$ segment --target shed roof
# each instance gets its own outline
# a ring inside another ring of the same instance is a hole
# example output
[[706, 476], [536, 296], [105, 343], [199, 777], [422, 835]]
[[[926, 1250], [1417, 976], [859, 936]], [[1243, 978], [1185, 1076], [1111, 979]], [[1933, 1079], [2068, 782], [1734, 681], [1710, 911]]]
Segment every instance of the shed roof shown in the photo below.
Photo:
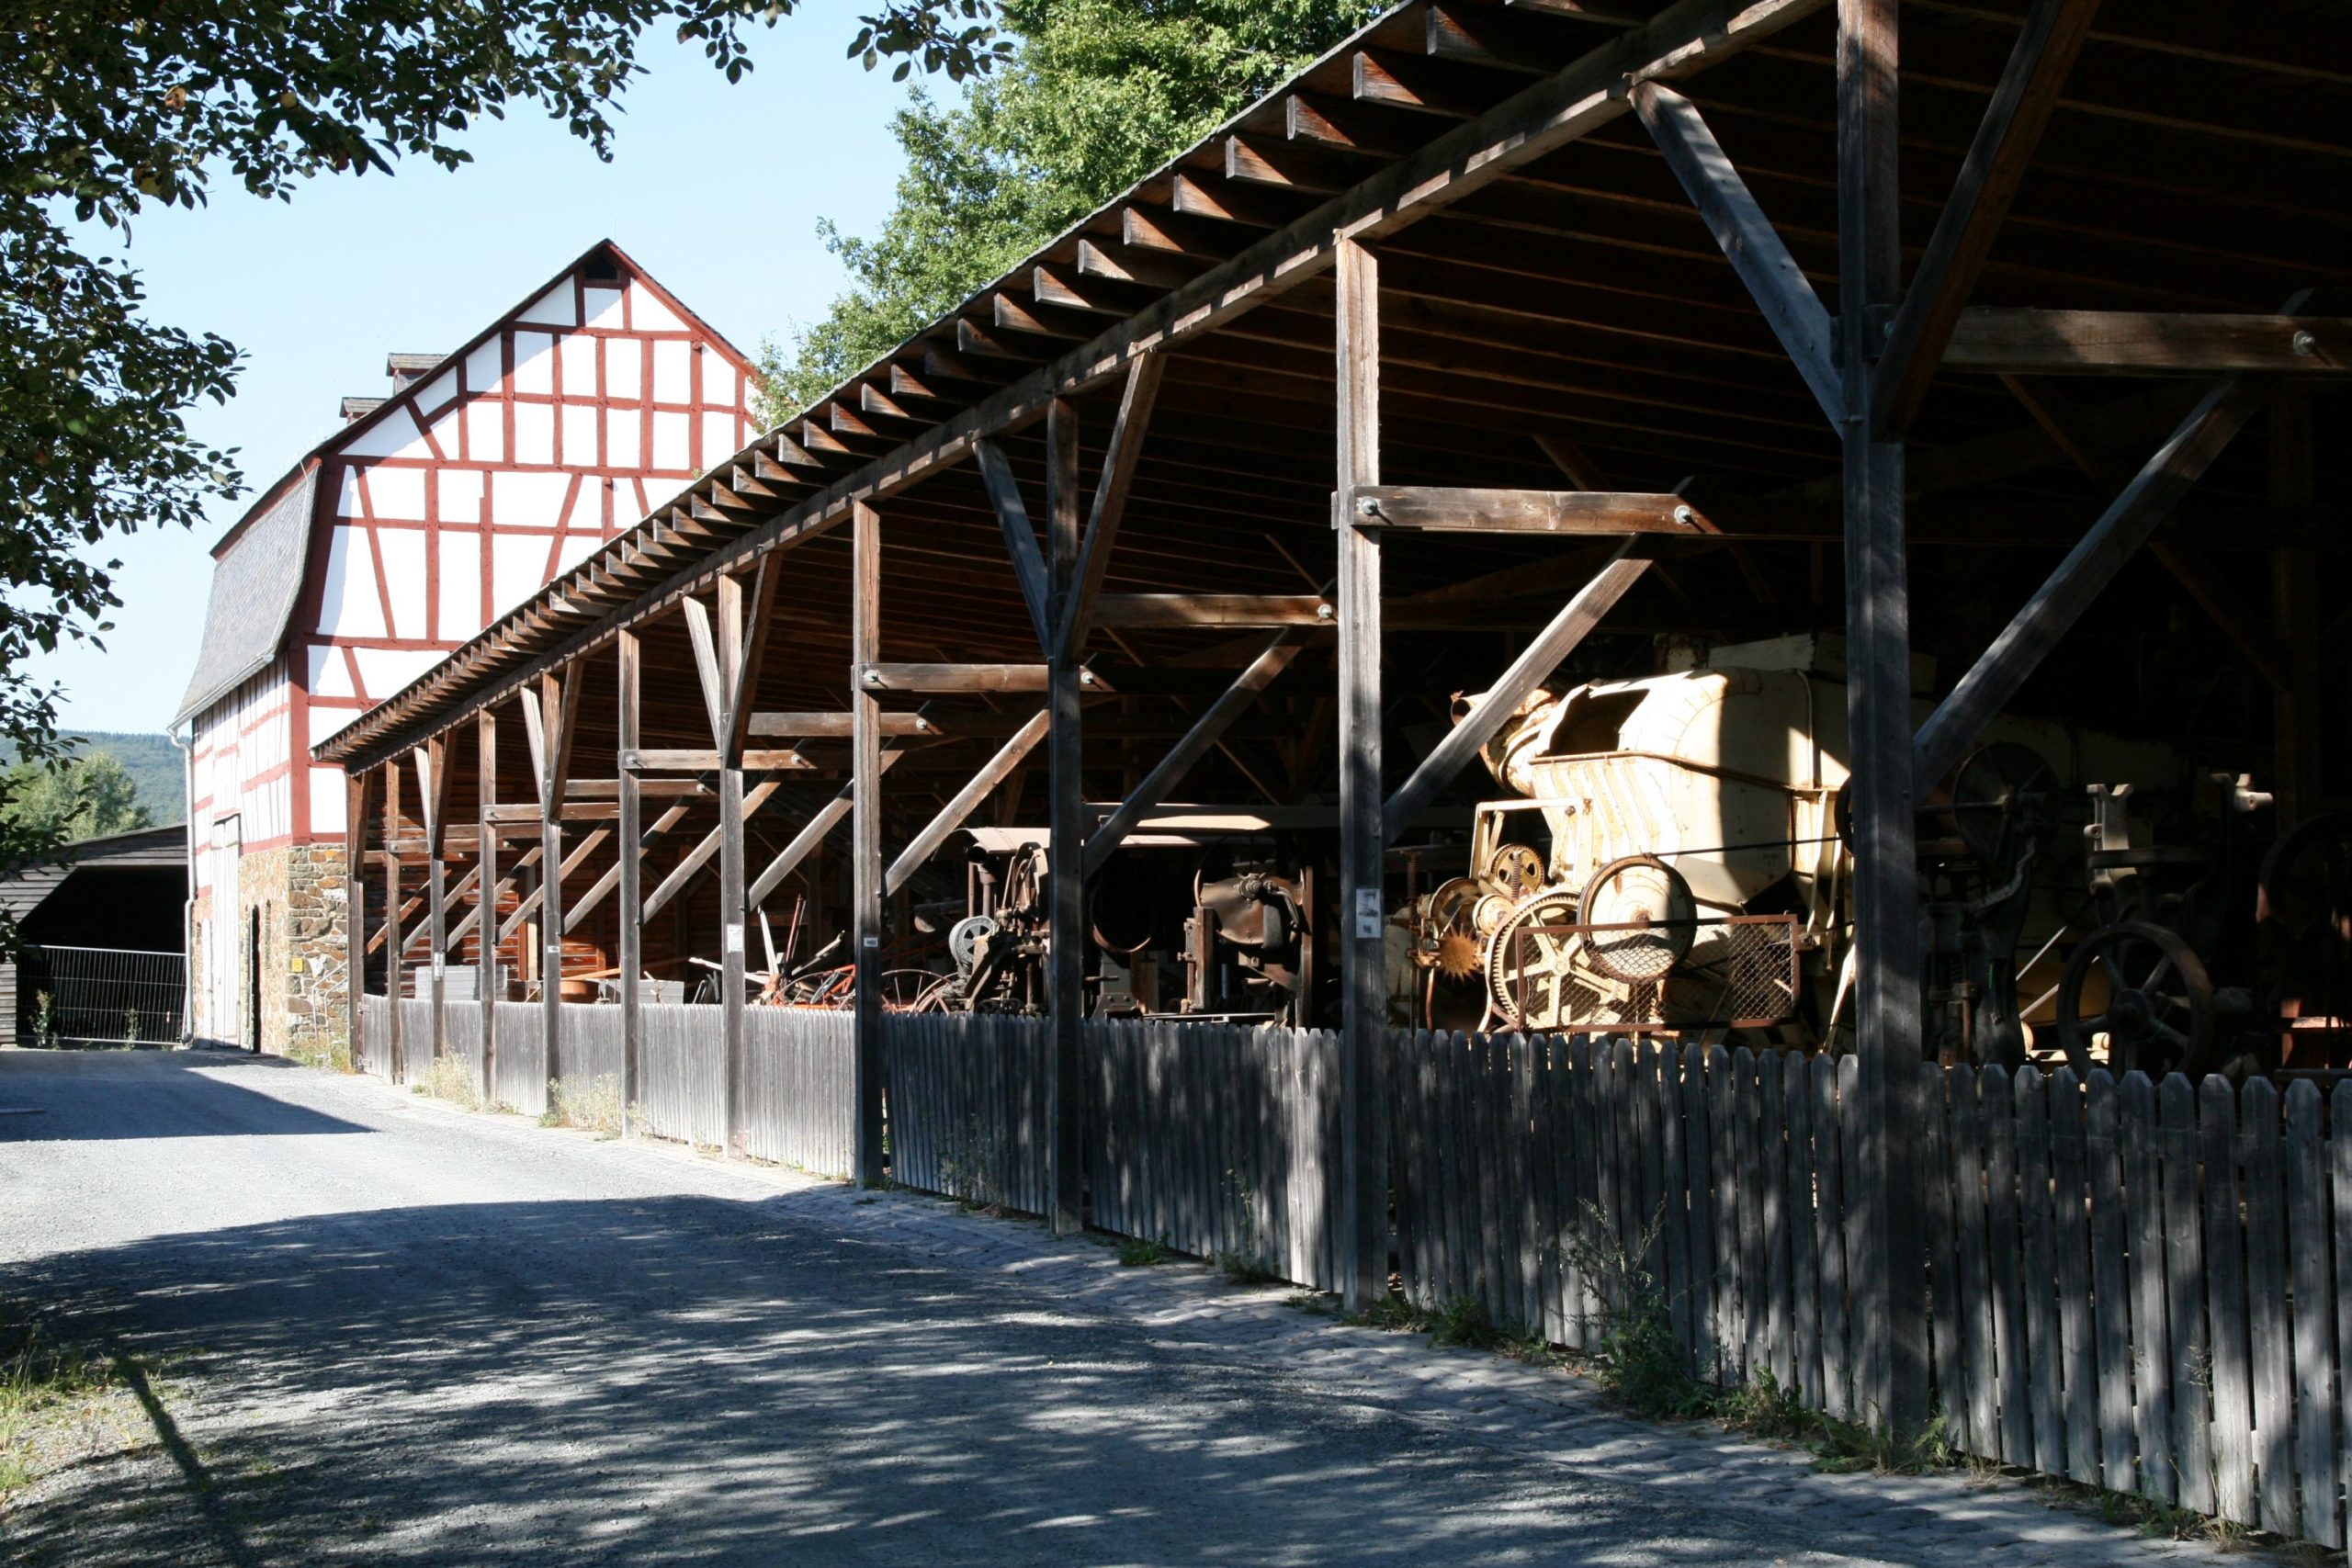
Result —
[[[856, 502], [888, 499], [925, 550], [918, 614], [893, 624], [953, 632], [963, 649], [1022, 643], [1020, 603], [985, 556], [998, 526], [978, 483], [948, 470], [996, 438], [1025, 479], [1042, 468], [1040, 443], [1020, 434], [1058, 400], [1102, 391], [1146, 352], [1169, 366], [1120, 546], [1151, 588], [1297, 592], [1300, 569], [1268, 530], [1327, 528], [1332, 434], [1330, 261], [1341, 236], [1374, 243], [1381, 253], [1384, 462], [1396, 483], [1552, 487], [1591, 457], [1614, 489], [1669, 491], [1694, 475], [1724, 532], [1818, 543], [1838, 537], [1837, 434], [1629, 105], [1628, 77], [1673, 82], [1702, 107], [1810, 281], [1833, 292], [1836, 275], [1835, 8], [1822, 0], [1570, 6], [1481, 0], [1408, 0], [683, 493], [318, 750], [345, 762], [387, 754], [513, 690], [548, 660], [597, 649], [777, 544], [832, 529]], [[1976, 304], [2082, 309], [2270, 311], [2300, 287], [2346, 276], [2352, 30], [2335, 0], [2261, 15], [2154, 0], [2101, 13], [1977, 289]], [[2030, 429], [1994, 377], [1944, 376], [1915, 429], [1916, 540], [2038, 545], [2070, 542], [2096, 513], [2057, 441]], [[2027, 12], [2025, 0], [1911, 0], [1903, 6], [1904, 245], [1916, 255], [1933, 227]], [[2119, 448], [2163, 433], [2186, 403], [2163, 385], [2086, 412]], [[796, 552], [810, 602], [842, 603], [829, 551]], [[1449, 567], [1510, 567], [1512, 548], [1450, 540]]]
[[183, 869], [187, 862], [187, 829], [182, 823], [81, 840], [68, 845], [54, 858], [21, 863], [0, 871], [0, 910], [19, 922], [31, 915], [76, 872], [85, 869]]

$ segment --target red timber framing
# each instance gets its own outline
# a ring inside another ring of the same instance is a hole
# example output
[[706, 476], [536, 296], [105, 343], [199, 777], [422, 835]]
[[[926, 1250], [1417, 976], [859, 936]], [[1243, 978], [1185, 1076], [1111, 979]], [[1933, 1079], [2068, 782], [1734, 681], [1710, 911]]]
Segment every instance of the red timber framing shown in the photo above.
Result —
[[[2352, 67], [2343, 28], [2170, 0], [2100, 7], [2076, 0], [1694, 0], [1606, 8], [1409, 0], [960, 308], [741, 452], [317, 750], [386, 788], [420, 746], [451, 774], [424, 825], [479, 802], [475, 904], [542, 923], [514, 952], [528, 976], [617, 981], [631, 1043], [647, 981], [710, 989], [726, 1019], [729, 1137], [742, 1131], [746, 977], [830, 943], [856, 977], [856, 1174], [883, 1179], [884, 979], [964, 876], [946, 846], [965, 823], [1044, 829], [1054, 932], [1086, 931], [1089, 885], [1124, 838], [1180, 810], [1291, 815], [1325, 835], [1342, 1088], [1334, 1207], [1351, 1301], [1388, 1288], [1386, 920], [1418, 857], [1462, 851], [1478, 750], [1538, 685], [1655, 673], [1660, 642], [1842, 634], [1852, 773], [1859, 1109], [1845, 1163], [1861, 1413], [1905, 1428], [1926, 1416], [1917, 807], [1996, 711], [2150, 736], [2291, 780], [2307, 806], [2339, 796], [2346, 775], [2332, 686], [2292, 676], [2333, 655], [2346, 574], [2326, 509], [2343, 497], [2342, 379]], [[1052, 1219], [1085, 1222], [1077, 1025], [1090, 986], [1082, 943], [1057, 940], [1047, 959], [1054, 1043], [1045, 1100]], [[540, 834], [530, 912], [501, 876], [496, 834], [526, 819]], [[511, 807], [488, 784], [528, 766], [538, 797]]]

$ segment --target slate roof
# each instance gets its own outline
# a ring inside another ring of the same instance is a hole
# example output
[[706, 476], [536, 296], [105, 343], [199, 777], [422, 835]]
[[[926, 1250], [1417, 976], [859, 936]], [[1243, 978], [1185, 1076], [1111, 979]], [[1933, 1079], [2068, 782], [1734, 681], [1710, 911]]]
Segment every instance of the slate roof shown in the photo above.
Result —
[[176, 728], [268, 666], [277, 656], [303, 580], [319, 464], [307, 459], [297, 476], [243, 527], [234, 533], [217, 548], [202, 643], [190, 683], [172, 724]]

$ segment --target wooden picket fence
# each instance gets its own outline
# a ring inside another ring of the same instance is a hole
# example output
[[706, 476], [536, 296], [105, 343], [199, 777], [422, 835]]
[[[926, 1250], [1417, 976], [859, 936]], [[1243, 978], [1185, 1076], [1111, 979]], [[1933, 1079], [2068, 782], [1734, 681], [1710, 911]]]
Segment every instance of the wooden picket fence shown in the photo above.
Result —
[[1096, 1226], [1204, 1257], [1246, 1258], [1272, 1274], [1321, 1290], [1336, 1290], [1340, 1278], [1340, 1227], [1330, 1219], [1338, 1190], [1339, 1109], [1337, 1038], [1331, 1032], [1150, 1022], [1088, 1023], [1081, 1034], [1090, 1101], [1086, 1142], [1090, 1216]]
[[[491, 1100], [526, 1116], [540, 1116], [548, 1108], [548, 1079], [544, 1007], [537, 1002], [493, 1001], [495, 1044]], [[478, 1008], [479, 1003], [462, 1004]]]
[[854, 1131], [854, 1017], [846, 1011], [761, 1007], [747, 1011], [747, 1146], [752, 1156], [797, 1167], [820, 1175], [845, 1177], [853, 1170]]
[[400, 1025], [400, 1061], [399, 1082], [420, 1083], [430, 1070], [435, 1043], [433, 1008], [429, 999], [420, 1000], [402, 998], [390, 1004], [397, 1010]]
[[445, 1016], [445, 1052], [467, 1063], [471, 1081], [478, 1091], [486, 1089], [483, 1078], [483, 1021], [479, 1002], [469, 1000], [464, 1002], [452, 1002], [447, 1007]]
[[362, 995], [358, 1017], [359, 1038], [355, 1043], [354, 1060], [361, 1071], [388, 1079], [393, 1077], [390, 1032], [390, 1003], [384, 996], [369, 993]]
[[724, 1024], [718, 1007], [704, 1005], [645, 1004], [640, 1007], [640, 1052], [639, 1101], [645, 1118], [645, 1130], [655, 1135], [709, 1148], [722, 1148], [728, 1140]]
[[[1924, 1182], [1931, 1372], [1947, 1438], [1962, 1451], [2341, 1548], [2352, 1438], [2352, 1086], [2205, 1080], [1930, 1068], [1917, 1145]], [[1859, 1330], [1850, 1269], [1853, 1060], [1620, 1040], [1417, 1032], [1393, 1036], [1392, 1199], [1401, 1288], [1424, 1308], [1476, 1300], [1493, 1320], [1588, 1348], [1641, 1280], [1702, 1375], [1736, 1385], [1767, 1373], [1812, 1409], [1857, 1418]], [[1340, 1281], [1339, 1046], [1331, 1032], [1148, 1023], [1088, 1023], [1081, 1032], [1088, 1207], [1094, 1225], [1205, 1257], [1235, 1254], [1296, 1283], [1329, 1290]], [[1023, 1018], [885, 1015], [888, 1133], [891, 1175], [906, 1186], [1032, 1213], [1047, 1209], [1046, 1022]], [[852, 1164], [854, 1023], [848, 1015], [753, 1010], [747, 1089], [750, 1153], [836, 1174]], [[709, 1145], [726, 1141], [725, 1062], [717, 1008], [645, 1006], [639, 1098], [651, 1133]], [[546, 1103], [540, 1008], [499, 1004], [498, 1099], [528, 1112]], [[562, 1071], [617, 1070], [617, 1009], [567, 1008]], [[390, 1002], [370, 996], [361, 1003], [361, 1061], [389, 1077]]]
[[985, 1015], [884, 1014], [889, 1163], [893, 1179], [908, 1187], [1036, 1214], [1047, 1209], [1046, 1075], [1051, 1039], [1046, 1020]]
[[[2352, 1371], [2352, 1085], [2337, 1086], [2332, 1119], [2315, 1086], [2123, 1077], [1959, 1067], [1931, 1070], [1923, 1144], [1933, 1383], [1950, 1439], [1960, 1450], [2337, 1547], [2345, 1543]], [[1623, 1293], [1628, 1266], [1653, 1282], [1697, 1369], [1730, 1384], [1767, 1372], [1813, 1409], [1855, 1416], [1856, 1325], [1847, 1255], [1851, 1224], [1846, 1113], [1855, 1061], [1624, 1042], [1439, 1035], [1399, 1036], [1392, 1170], [1402, 1279], [1408, 1296], [1430, 1308], [1464, 1296], [1561, 1344], [1589, 1346]]]

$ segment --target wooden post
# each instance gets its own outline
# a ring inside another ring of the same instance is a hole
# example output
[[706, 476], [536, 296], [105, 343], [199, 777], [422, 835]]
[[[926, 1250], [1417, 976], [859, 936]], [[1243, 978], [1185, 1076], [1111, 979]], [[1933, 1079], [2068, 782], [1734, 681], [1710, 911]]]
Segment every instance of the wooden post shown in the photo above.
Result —
[[541, 845], [538, 923], [545, 1077], [550, 1085], [562, 1077], [561, 959], [563, 921], [563, 839], [561, 811], [564, 781], [556, 771], [555, 759], [569, 744], [558, 733], [564, 723], [564, 709], [555, 675], [542, 676], [540, 704], [543, 740], [540, 765]]
[[497, 1003], [504, 992], [498, 954], [499, 842], [492, 813], [498, 797], [496, 722], [495, 713], [486, 706], [477, 714], [478, 776], [477, 835], [480, 862], [477, 881], [477, 989], [481, 1016], [482, 1062], [482, 1097], [486, 1104], [497, 1104], [495, 1067], [497, 1052]]
[[724, 1055], [727, 1149], [729, 1158], [744, 1151], [749, 1130], [746, 1119], [746, 939], [744, 785], [742, 769], [729, 766], [718, 771], [721, 952], [722, 1029]]
[[[1048, 1185], [1055, 1233], [1072, 1234], [1083, 1229], [1084, 1094], [1082, 1066], [1085, 945], [1081, 719], [1078, 653], [1057, 637], [1049, 637], [1048, 837], [1049, 953], [1048, 966], [1052, 1047], [1047, 1058]], [[1057, 626], [1071, 605], [1081, 541], [1079, 485], [1079, 419], [1073, 404], [1057, 399], [1049, 409], [1047, 436], [1048, 547], [1050, 554], [1049, 626]]]
[[[2274, 693], [2275, 756], [2274, 768], [2278, 826], [2281, 832], [2320, 809], [2324, 795], [2321, 754], [2324, 728], [2319, 629], [2318, 568], [2314, 547], [2301, 542], [2277, 547], [2272, 559], [2272, 630], [2288, 682]], [[2313, 465], [2315, 453], [2312, 400], [2302, 389], [2283, 389], [2270, 408], [2271, 502], [2281, 513], [2305, 512], [2314, 504]]]
[[[641, 1041], [640, 985], [642, 964], [640, 781], [635, 771], [616, 764], [618, 801], [617, 841], [618, 942], [619, 993], [623, 1043], [620, 1106], [622, 1136], [628, 1136], [630, 1107], [638, 1100]], [[639, 745], [641, 687], [639, 637], [634, 630], [623, 630], [618, 637], [617, 750], [625, 754]]]
[[391, 1048], [387, 1077], [394, 1083], [401, 1082], [403, 1044], [401, 1010], [398, 1006], [401, 991], [401, 968], [405, 946], [401, 914], [402, 896], [399, 858], [396, 844], [400, 837], [401, 773], [396, 762], [385, 762], [380, 768], [384, 782], [383, 829], [385, 861], [388, 1038]]
[[345, 772], [346, 806], [345, 895], [346, 902], [346, 1036], [354, 1065], [362, 1065], [362, 1013], [367, 949], [366, 894], [367, 877], [366, 851], [368, 794], [366, 773]]
[[[1340, 1209], [1343, 1300], [1350, 1310], [1361, 1310], [1385, 1292], [1387, 1268], [1386, 1063], [1381, 647], [1381, 541], [1377, 527], [1360, 527], [1351, 513], [1333, 518], [1338, 536], [1338, 667], [1340, 765], [1341, 979], [1343, 987], [1340, 1096], [1342, 1195]], [[1359, 243], [1347, 239], [1338, 250], [1336, 321], [1338, 458], [1335, 510], [1357, 486], [1380, 483], [1378, 271], [1376, 258]]]
[[1895, 299], [1900, 282], [1896, 171], [1896, 0], [1840, 0], [1838, 46], [1841, 355], [1849, 726], [1852, 757], [1858, 1076], [1855, 1151], [1845, 1188], [1860, 1216], [1860, 1252], [1849, 1260], [1853, 1280], [1857, 1404], [1865, 1421], [1907, 1434], [1925, 1423], [1928, 1400], [1922, 1205], [1916, 1156], [1922, 1068], [1903, 446], [1879, 438], [1871, 415], [1879, 343], [1856, 326]]
[[854, 1174], [862, 1186], [878, 1186], [884, 1179], [883, 1100], [886, 1066], [882, 1032], [880, 945], [882, 894], [879, 702], [867, 682], [865, 666], [877, 661], [879, 648], [880, 518], [861, 502], [854, 507], [851, 672], [853, 724], [853, 935], [854, 972]]
[[446, 1053], [447, 957], [447, 925], [446, 917], [447, 884], [444, 847], [447, 791], [446, 743], [436, 739], [417, 750], [413, 757], [419, 767], [420, 805], [426, 816], [427, 884], [428, 975], [432, 1013], [431, 1055], [436, 1061]]

